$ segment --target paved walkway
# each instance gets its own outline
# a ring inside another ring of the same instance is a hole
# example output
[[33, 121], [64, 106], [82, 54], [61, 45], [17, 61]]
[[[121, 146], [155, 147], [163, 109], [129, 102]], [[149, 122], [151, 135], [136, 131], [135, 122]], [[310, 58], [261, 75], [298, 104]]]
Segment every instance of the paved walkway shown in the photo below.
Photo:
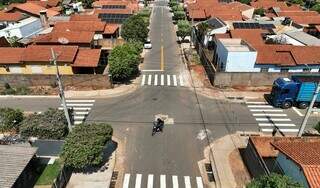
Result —
[[237, 134], [232, 134], [234, 135], [227, 135], [215, 141], [210, 145], [213, 155], [211, 154], [210, 149], [208, 146], [205, 150], [205, 155], [207, 159], [211, 158], [211, 164], [214, 171], [215, 181], [216, 179], [215, 184], [211, 184], [210, 188], [211, 187], [220, 188], [226, 188], [224, 187], [232, 188], [236, 188], [237, 186], [236, 178], [234, 174], [233, 173], [232, 168], [230, 162], [230, 155], [234, 150], [238, 148], [242, 148], [246, 146], [246, 139], [245, 137], [241, 137]]

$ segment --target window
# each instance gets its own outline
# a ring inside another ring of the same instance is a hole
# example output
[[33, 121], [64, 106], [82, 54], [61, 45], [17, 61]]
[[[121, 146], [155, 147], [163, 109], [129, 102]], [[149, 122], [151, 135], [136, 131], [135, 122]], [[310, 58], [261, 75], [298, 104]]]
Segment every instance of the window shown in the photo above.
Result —
[[310, 72], [312, 70], [309, 68], [303, 68], [303, 72]]
[[289, 89], [285, 89], [281, 91], [281, 94], [288, 94], [290, 90]]
[[265, 68], [261, 68], [260, 71], [261, 72], [268, 72], [269, 68], [267, 67], [263, 67]]
[[284, 73], [289, 72], [289, 69], [287, 68], [281, 68], [280, 72]]
[[43, 72], [42, 71], [42, 67], [39, 65], [31, 65], [31, 70], [33, 74], [42, 74]]
[[22, 70], [20, 66], [9, 66], [9, 72], [10, 72], [14, 74], [18, 74], [22, 73]]

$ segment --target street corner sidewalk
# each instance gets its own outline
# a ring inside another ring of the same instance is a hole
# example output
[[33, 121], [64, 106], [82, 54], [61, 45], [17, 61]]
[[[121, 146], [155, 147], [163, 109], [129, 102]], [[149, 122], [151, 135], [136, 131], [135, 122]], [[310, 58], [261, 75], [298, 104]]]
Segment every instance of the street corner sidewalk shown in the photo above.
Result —
[[116, 87], [111, 89], [99, 90], [80, 91], [65, 91], [65, 94], [66, 98], [81, 98], [85, 97], [90, 98], [108, 98], [121, 96], [133, 92], [138, 88], [137, 84], [133, 83], [134, 84], [126, 85], [120, 85]]
[[[226, 187], [230, 188], [234, 188], [238, 187], [235, 175], [233, 172], [231, 164], [232, 161], [230, 159], [231, 153], [235, 150], [239, 148], [244, 148], [246, 145], [246, 137], [242, 137], [238, 134], [234, 134], [232, 135], [227, 135], [213, 142], [206, 148], [205, 153], [206, 158], [210, 160], [212, 168], [213, 168], [215, 180], [215, 185], [210, 187], [220, 188], [224, 188]], [[211, 152], [210, 150], [211, 147]]]
[[253, 100], [262, 100], [264, 99], [264, 95], [268, 93], [268, 92], [248, 91], [235, 91], [237, 90], [232, 91], [224, 90], [216, 88], [198, 87], [197, 90], [198, 93], [209, 98], [224, 100], [240, 100], [244, 101]]
[[115, 167], [116, 159], [116, 150], [112, 152], [111, 156], [109, 156], [108, 161], [105, 165], [104, 165], [107, 169], [103, 171], [99, 171], [86, 173], [87, 172], [79, 173], [72, 173], [71, 177], [66, 187], [69, 188], [107, 188], [110, 186], [112, 179], [113, 172]]

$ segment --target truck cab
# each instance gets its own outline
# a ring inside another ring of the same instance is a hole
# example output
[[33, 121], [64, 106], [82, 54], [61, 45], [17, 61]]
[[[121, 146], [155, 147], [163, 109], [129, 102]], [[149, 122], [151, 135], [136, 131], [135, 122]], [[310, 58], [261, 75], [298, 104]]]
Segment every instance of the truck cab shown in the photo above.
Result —
[[292, 107], [294, 103], [296, 95], [299, 89], [299, 87], [297, 83], [292, 80], [288, 78], [279, 78], [274, 81], [271, 93], [271, 101], [274, 107], [280, 107], [286, 109]]

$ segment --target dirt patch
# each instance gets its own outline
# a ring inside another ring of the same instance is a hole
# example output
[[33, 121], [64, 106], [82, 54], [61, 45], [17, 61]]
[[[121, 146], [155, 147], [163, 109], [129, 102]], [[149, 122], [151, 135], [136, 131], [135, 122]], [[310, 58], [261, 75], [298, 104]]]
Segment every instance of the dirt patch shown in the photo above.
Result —
[[246, 184], [250, 182], [251, 178], [246, 167], [245, 166], [243, 162], [240, 154], [237, 148], [234, 151], [233, 150], [229, 156], [229, 161], [237, 186], [237, 188], [240, 188], [245, 187]]

